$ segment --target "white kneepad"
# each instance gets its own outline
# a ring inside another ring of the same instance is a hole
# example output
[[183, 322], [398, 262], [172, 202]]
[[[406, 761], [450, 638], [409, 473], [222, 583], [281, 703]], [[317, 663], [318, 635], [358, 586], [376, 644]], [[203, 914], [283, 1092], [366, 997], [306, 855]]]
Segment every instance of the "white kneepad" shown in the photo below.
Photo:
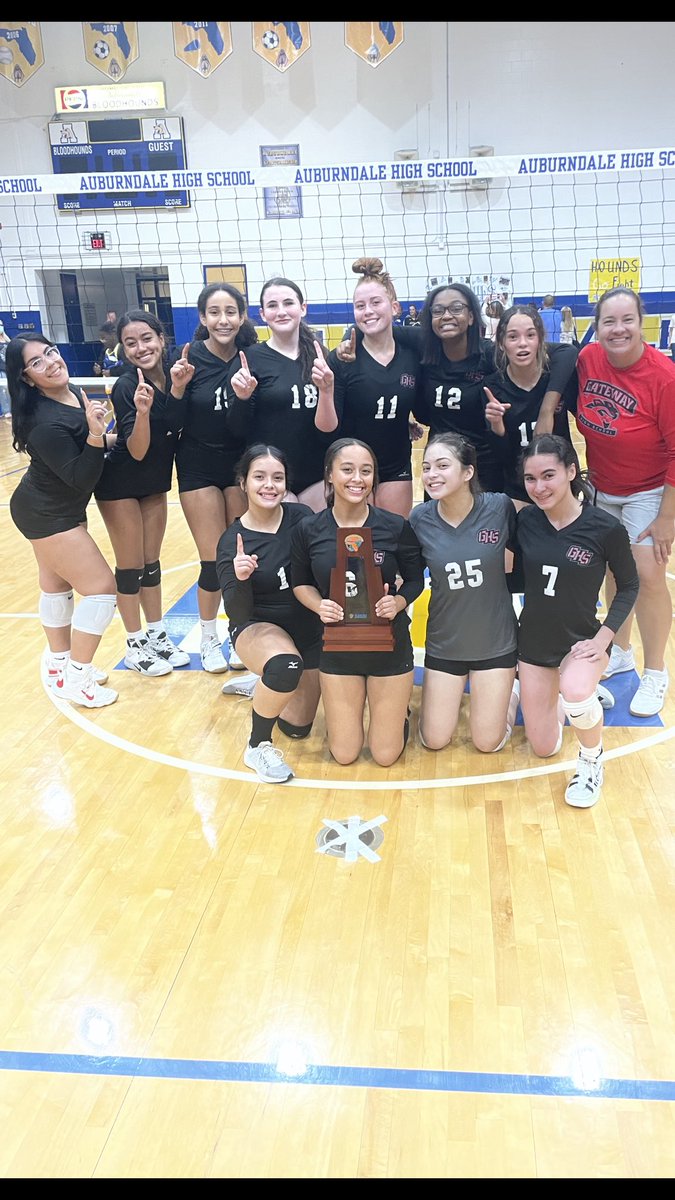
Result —
[[562, 697], [562, 705], [570, 725], [580, 729], [590, 729], [597, 725], [603, 717], [603, 710], [595, 691], [590, 697], [581, 701], [569, 701]]
[[116, 596], [107, 594], [86, 596], [81, 599], [75, 610], [72, 622], [72, 628], [81, 632], [101, 636], [112, 621], [116, 606]]
[[39, 615], [41, 624], [48, 628], [57, 628], [70, 627], [74, 609], [74, 599], [72, 590], [65, 593], [49, 593], [41, 592], [39, 600]]

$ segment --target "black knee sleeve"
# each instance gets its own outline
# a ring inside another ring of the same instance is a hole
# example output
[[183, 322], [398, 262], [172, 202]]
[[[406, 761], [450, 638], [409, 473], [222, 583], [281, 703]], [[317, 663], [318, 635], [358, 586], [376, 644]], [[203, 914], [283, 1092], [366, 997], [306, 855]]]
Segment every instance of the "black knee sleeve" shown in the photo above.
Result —
[[284, 693], [293, 692], [299, 684], [304, 668], [304, 663], [300, 655], [278, 654], [269, 659], [264, 666], [261, 678], [263, 684], [273, 691]]
[[116, 586], [117, 592], [121, 595], [137, 595], [140, 590], [142, 582], [143, 572], [142, 568], [137, 568], [123, 569], [115, 568], [115, 574]]
[[208, 592], [219, 592], [220, 588], [217, 573], [215, 560], [209, 561], [200, 560], [201, 569], [198, 579], [198, 587]]
[[299, 740], [307, 738], [311, 731], [313, 722], [302, 726], [293, 724], [285, 720], [281, 717], [277, 717], [277, 725], [280, 730], [292, 739]]
[[160, 561], [157, 560], [151, 563], [146, 563], [144, 569], [141, 580], [141, 587], [148, 588], [159, 586], [161, 582], [161, 570]]

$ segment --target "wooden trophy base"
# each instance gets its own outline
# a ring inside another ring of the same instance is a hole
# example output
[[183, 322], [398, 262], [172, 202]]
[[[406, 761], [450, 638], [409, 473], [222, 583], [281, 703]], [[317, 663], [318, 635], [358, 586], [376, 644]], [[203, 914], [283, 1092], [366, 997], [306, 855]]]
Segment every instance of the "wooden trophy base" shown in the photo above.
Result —
[[327, 651], [369, 652], [386, 651], [391, 652], [394, 648], [394, 640], [391, 624], [387, 621], [385, 625], [365, 628], [343, 623], [324, 626], [323, 637], [323, 648]]

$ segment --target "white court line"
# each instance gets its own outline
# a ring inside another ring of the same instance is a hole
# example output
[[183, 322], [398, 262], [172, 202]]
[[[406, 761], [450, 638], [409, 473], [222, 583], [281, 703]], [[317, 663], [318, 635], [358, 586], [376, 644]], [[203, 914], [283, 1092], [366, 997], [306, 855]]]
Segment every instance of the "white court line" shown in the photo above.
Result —
[[[357, 787], [360, 791], [425, 790], [491, 784], [502, 784], [507, 781], [531, 778], [576, 769], [577, 757], [571, 760], [544, 766], [492, 774], [434, 779], [407, 779], [379, 781], [367, 781], [324, 779], [300, 779], [296, 777], [279, 786], [286, 788], [312, 788], [320, 790], [353, 790]], [[249, 783], [255, 786], [265, 786], [249, 772], [242, 772], [168, 755], [139, 745], [99, 727], [73, 706], [55, 696], [44, 680], [43, 687], [52, 702], [71, 722], [101, 741], [148, 760], [194, 773]], [[654, 734], [620, 748], [603, 752], [603, 761], [617, 759], [664, 742], [675, 736], [675, 727], [659, 730]]]
[[[296, 777], [283, 784], [284, 788], [312, 788], [320, 790], [352, 790], [356, 787], [363, 791], [406, 790], [424, 790], [494, 784], [575, 770], [577, 762], [576, 757], [571, 760], [508, 772], [436, 779], [408, 779], [379, 781], [363, 781], [331, 779], [300, 779]], [[248, 771], [243, 772], [168, 755], [137, 744], [99, 727], [74, 706], [56, 697], [43, 680], [43, 687], [52, 703], [74, 724], [102, 742], [148, 760], [192, 773], [249, 783], [256, 787], [264, 785]], [[614, 750], [604, 751], [603, 760], [608, 761], [624, 757], [669, 740], [675, 736], [675, 727], [660, 730], [640, 740]], [[39, 614], [0, 614], [0, 617], [39, 619]], [[167, 569], [166, 574], [182, 570], [189, 566], [197, 566], [196, 561]]]

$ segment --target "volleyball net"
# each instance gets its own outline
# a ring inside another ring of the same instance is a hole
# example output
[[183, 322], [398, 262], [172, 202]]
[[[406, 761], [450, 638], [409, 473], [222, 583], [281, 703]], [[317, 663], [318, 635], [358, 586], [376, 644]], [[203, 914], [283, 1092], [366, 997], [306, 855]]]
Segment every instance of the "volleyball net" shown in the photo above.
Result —
[[223, 278], [245, 291], [255, 321], [260, 289], [266, 279], [280, 274], [298, 282], [308, 303], [308, 318], [333, 345], [351, 319], [351, 300], [356, 280], [350, 266], [358, 256], [379, 257], [393, 278], [403, 309], [412, 301], [419, 309], [430, 286], [461, 281], [472, 287], [481, 300], [540, 301], [547, 292], [572, 308], [581, 334], [589, 323], [596, 298], [609, 287], [624, 283], [640, 291], [647, 307], [646, 340], [662, 345], [666, 321], [675, 308], [675, 150], [579, 151], [573, 154], [494, 156], [420, 160], [405, 150], [393, 161], [306, 166], [234, 167], [217, 162], [198, 169], [84, 173], [64, 169], [62, 174], [0, 177], [2, 212], [0, 236], [0, 313], [38, 314], [41, 328], [59, 341], [66, 333], [69, 300], [63, 279], [74, 275], [83, 341], [95, 339], [112, 296], [123, 295], [125, 308], [147, 301], [167, 300], [178, 343], [192, 335], [196, 322], [196, 299], [204, 283]]

